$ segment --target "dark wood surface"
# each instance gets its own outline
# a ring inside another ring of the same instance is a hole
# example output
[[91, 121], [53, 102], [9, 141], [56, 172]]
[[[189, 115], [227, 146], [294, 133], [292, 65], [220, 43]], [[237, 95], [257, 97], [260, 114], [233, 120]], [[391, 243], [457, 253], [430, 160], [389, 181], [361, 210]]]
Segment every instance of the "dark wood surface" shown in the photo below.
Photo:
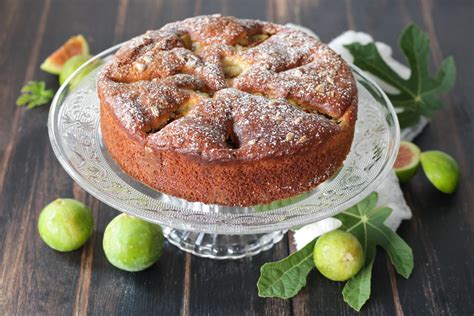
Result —
[[[375, 264], [372, 284], [372, 298], [362, 310], [363, 314], [392, 315], [423, 315], [427, 314], [474, 315], [474, 192], [473, 188], [474, 126], [474, 95], [473, 91], [474, 57], [473, 31], [474, 1], [413, 0], [383, 1], [278, 0], [166, 1], [162, 0], [118, 1], [0, 0], [0, 315], [75, 314], [242, 315], [260, 315], [351, 314], [355, 313], [342, 301], [341, 290], [343, 285], [326, 280], [315, 271], [310, 274], [307, 287], [292, 300], [262, 299], [257, 296], [256, 284], [261, 264], [285, 257], [292, 248], [291, 238], [286, 238], [272, 249], [249, 259], [231, 262], [219, 262], [193, 257], [167, 244], [160, 262], [142, 273], [127, 273], [114, 268], [107, 262], [102, 250], [102, 237], [106, 224], [119, 213], [89, 195], [76, 185], [61, 167], [51, 150], [46, 127], [48, 105], [30, 111], [14, 106], [21, 86], [29, 80], [45, 80], [48, 86], [57, 88], [56, 78], [40, 71], [39, 66], [43, 59], [72, 34], [83, 33], [89, 40], [92, 52], [96, 53], [140, 33], [189, 16], [219, 12], [240, 17], [264, 19], [282, 23], [291, 22], [302, 24], [316, 31], [325, 42], [349, 28], [364, 31], [395, 47], [401, 30], [407, 23], [414, 21], [430, 34], [432, 42], [432, 61], [438, 64], [443, 57], [453, 54], [458, 67], [457, 85], [445, 99], [447, 106], [436, 115], [430, 124], [416, 140], [423, 150], [440, 149], [452, 154], [459, 162], [462, 172], [461, 183], [455, 195], [449, 196], [437, 192], [420, 173], [402, 188], [415, 218], [402, 224], [399, 233], [413, 248], [415, 259], [413, 275], [407, 281], [396, 274], [385, 254], [379, 251]], [[69, 253], [58, 253], [45, 246], [37, 232], [37, 219], [42, 207], [57, 197], [72, 197], [83, 201], [93, 209], [96, 225], [92, 239], [82, 249]], [[394, 56], [402, 58], [397, 49]]]

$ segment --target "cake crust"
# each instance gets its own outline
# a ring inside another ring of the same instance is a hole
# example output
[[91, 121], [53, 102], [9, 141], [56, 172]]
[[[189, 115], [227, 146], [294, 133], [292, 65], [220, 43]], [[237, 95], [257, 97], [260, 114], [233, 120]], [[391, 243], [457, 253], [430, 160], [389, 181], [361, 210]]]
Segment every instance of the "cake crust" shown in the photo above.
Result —
[[357, 112], [357, 89], [351, 70], [342, 58], [318, 40], [302, 31], [266, 22], [214, 15], [197, 17], [166, 25], [158, 31], [150, 31], [127, 42], [104, 67], [98, 81], [103, 141], [112, 157], [129, 175], [162, 192], [189, 200], [212, 204], [248, 206], [267, 203], [308, 191], [334, 174], [341, 166], [351, 147]]

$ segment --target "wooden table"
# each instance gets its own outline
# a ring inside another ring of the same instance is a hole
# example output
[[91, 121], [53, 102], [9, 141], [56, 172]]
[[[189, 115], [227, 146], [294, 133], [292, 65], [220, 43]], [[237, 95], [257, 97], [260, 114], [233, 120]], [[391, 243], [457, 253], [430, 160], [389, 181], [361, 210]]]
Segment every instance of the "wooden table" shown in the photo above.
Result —
[[[474, 95], [473, 91], [474, 55], [473, 35], [474, 1], [328, 1], [290, 0], [262, 1], [186, 1], [143, 0], [139, 1], [108, 1], [0, 0], [0, 315], [60, 314], [95, 314], [226, 315], [353, 314], [352, 310], [344, 303], [341, 294], [342, 284], [330, 282], [314, 271], [310, 274], [307, 288], [292, 300], [264, 299], [258, 297], [256, 287], [260, 265], [283, 258], [292, 249], [291, 238], [286, 238], [271, 250], [249, 259], [230, 262], [218, 262], [191, 256], [167, 244], [160, 262], [142, 273], [128, 273], [114, 268], [107, 262], [102, 249], [102, 238], [105, 227], [118, 212], [85, 193], [66, 173], [55, 158], [49, 143], [46, 124], [49, 106], [28, 110], [14, 106], [22, 84], [30, 80], [45, 80], [48, 86], [57, 88], [56, 78], [41, 71], [39, 66], [43, 59], [72, 34], [83, 33], [89, 40], [92, 52], [97, 53], [115, 44], [150, 29], [156, 29], [169, 22], [200, 14], [221, 13], [240, 17], [264, 19], [282, 23], [291, 22], [302, 24], [316, 31], [325, 42], [348, 29], [362, 30], [395, 47], [401, 30], [407, 23], [414, 21], [430, 34], [432, 42], [432, 61], [437, 64], [444, 56], [453, 55], [458, 65], [457, 84], [446, 100], [446, 106], [416, 140], [423, 150], [440, 149], [452, 154], [459, 162], [463, 174], [460, 186], [454, 195], [446, 196], [436, 191], [420, 173], [402, 188], [415, 218], [402, 224], [399, 233], [413, 248], [416, 266], [410, 279], [406, 280], [395, 274], [386, 255], [379, 251], [374, 269], [371, 299], [363, 309], [363, 314], [406, 315], [436, 314], [461, 315], [474, 314], [474, 192], [473, 188], [474, 126]], [[45, 246], [37, 232], [37, 218], [43, 206], [58, 197], [72, 197], [83, 201], [93, 209], [96, 225], [92, 239], [82, 249], [69, 253], [58, 253]], [[394, 56], [402, 59], [398, 49]]]

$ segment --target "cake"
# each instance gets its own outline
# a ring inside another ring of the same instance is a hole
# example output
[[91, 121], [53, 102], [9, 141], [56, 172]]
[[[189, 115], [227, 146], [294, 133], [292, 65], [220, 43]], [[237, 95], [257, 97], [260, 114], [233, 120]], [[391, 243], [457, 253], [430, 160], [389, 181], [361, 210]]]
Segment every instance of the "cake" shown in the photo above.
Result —
[[351, 69], [338, 54], [314, 37], [300, 30], [272, 23], [217, 15], [195, 17], [166, 25], [159, 30], [149, 31], [125, 43], [101, 71], [98, 82], [98, 92], [100, 99], [100, 125], [104, 144], [113, 159], [130, 176], [156, 190], [183, 199], [211, 204], [245, 206], [264, 204], [294, 196], [310, 190], [336, 173], [341, 167], [351, 147], [357, 114], [357, 88]]

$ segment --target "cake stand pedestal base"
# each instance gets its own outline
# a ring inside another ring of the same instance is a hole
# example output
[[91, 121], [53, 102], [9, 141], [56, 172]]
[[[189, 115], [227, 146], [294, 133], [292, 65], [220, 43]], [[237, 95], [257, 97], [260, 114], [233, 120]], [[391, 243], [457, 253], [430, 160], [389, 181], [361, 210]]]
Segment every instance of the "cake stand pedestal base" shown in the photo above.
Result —
[[276, 243], [282, 239], [286, 231], [279, 231], [263, 234], [233, 235], [222, 235], [193, 232], [164, 227], [163, 230], [165, 236], [169, 242], [184, 251], [189, 252], [197, 256], [208, 258], [221, 260], [226, 259], [238, 259], [253, 256], [261, 252], [269, 249]]

